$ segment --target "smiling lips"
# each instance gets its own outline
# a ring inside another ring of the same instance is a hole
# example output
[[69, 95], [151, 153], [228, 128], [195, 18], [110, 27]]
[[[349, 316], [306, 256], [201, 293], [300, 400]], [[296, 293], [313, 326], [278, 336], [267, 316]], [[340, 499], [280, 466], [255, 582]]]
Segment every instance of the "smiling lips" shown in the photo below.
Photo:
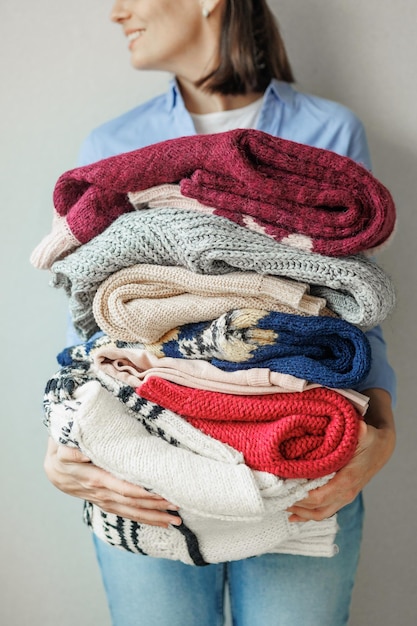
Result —
[[126, 34], [128, 41], [129, 47], [129, 49], [135, 40], [136, 40], [142, 36], [144, 32], [144, 30], [135, 30], [137, 31], [130, 32]]

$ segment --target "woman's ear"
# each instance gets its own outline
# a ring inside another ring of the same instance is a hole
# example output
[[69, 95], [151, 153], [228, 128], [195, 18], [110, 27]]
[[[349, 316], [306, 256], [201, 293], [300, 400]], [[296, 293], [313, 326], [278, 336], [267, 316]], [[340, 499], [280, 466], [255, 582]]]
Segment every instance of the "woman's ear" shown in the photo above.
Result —
[[201, 7], [203, 17], [207, 18], [218, 8], [223, 6], [227, 0], [199, 0]]

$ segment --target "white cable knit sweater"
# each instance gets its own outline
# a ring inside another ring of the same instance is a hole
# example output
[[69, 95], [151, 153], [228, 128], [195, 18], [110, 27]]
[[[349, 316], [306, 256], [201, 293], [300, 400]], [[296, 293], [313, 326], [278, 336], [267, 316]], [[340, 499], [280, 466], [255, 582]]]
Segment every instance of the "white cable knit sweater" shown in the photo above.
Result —
[[[331, 476], [316, 480], [284, 480], [267, 473], [253, 471], [245, 465], [241, 453], [203, 434], [173, 413], [146, 401], [138, 404], [124, 386], [116, 383], [112, 392], [106, 389], [85, 370], [73, 368], [74, 375], [71, 379], [71, 368], [63, 368], [48, 387], [45, 397], [45, 419], [52, 437], [59, 443], [76, 446], [96, 464], [117, 476], [156, 492], [179, 506], [183, 525], [166, 529], [142, 525], [107, 514], [94, 505], [87, 505], [86, 519], [97, 536], [113, 545], [151, 556], [169, 558], [197, 565], [239, 559], [270, 552], [282, 552], [312, 556], [332, 556], [336, 549], [334, 543], [337, 527], [336, 516], [324, 521], [301, 524], [289, 524], [286, 509], [313, 489], [327, 482]], [[125, 398], [134, 409], [121, 402]]]

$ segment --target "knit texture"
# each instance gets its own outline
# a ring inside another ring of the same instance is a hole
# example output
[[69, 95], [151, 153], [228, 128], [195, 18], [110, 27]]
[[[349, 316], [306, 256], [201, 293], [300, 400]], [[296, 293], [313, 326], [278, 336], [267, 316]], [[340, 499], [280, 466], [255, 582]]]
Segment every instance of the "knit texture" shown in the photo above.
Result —
[[[139, 387], [150, 378], [156, 376], [191, 389], [201, 389], [243, 396], [252, 395], [284, 393], [306, 390], [321, 386], [315, 383], [309, 383], [304, 379], [272, 371], [266, 368], [253, 368], [228, 372], [220, 369], [208, 362], [200, 359], [185, 359], [165, 357], [158, 357], [148, 351], [139, 348], [125, 347], [118, 342], [109, 341], [106, 345], [101, 342], [97, 347], [92, 346], [89, 353], [95, 367], [125, 384], [135, 387]], [[365, 415], [369, 402], [369, 397], [354, 390], [337, 388], [334, 390], [347, 398], [361, 415]], [[77, 347], [66, 348], [66, 364], [75, 363], [71, 359], [71, 353], [79, 351]]]
[[144, 212], [122, 215], [101, 234], [52, 266], [52, 286], [64, 288], [70, 299], [69, 304], [74, 324], [83, 338], [87, 339], [98, 329], [92, 310], [94, 296], [100, 284], [116, 271], [141, 263], [183, 267], [200, 274], [227, 274], [236, 270], [249, 271], [287, 278], [310, 285], [310, 295], [326, 299], [328, 307], [345, 320], [365, 328], [377, 325], [389, 315], [395, 305], [395, 295], [392, 282], [385, 272], [373, 262], [361, 256], [334, 258], [301, 251], [273, 241], [263, 235], [246, 229], [220, 217], [173, 209], [154, 209]]
[[[183, 522], [179, 528], [160, 529], [138, 524], [103, 512], [95, 505], [86, 505], [86, 520], [95, 533], [106, 542], [134, 552], [178, 560], [197, 565], [239, 559], [270, 552], [285, 552], [315, 556], [331, 556], [335, 553], [334, 540], [337, 527], [336, 518], [300, 525], [289, 524], [286, 509], [307, 495], [308, 491], [326, 483], [332, 475], [315, 480], [283, 480], [270, 474], [249, 470], [238, 452], [204, 435], [171, 412], [139, 399], [131, 389], [115, 384], [111, 391], [100, 384], [86, 362], [83, 368], [80, 363], [75, 367], [62, 368], [47, 384], [44, 401], [46, 425], [50, 434], [58, 443], [77, 447], [97, 465], [121, 478], [141, 485], [178, 504]], [[164, 426], [183, 423], [176, 440], [166, 433]], [[202, 446], [194, 443], [205, 439], [206, 443]]]
[[[245, 395], [251, 395], [255, 393], [274, 393], [294, 391], [303, 391], [308, 385], [306, 380], [291, 375], [274, 372], [265, 368], [251, 368], [247, 370], [237, 370], [233, 372], [227, 372], [201, 359], [186, 359], [167, 357], [159, 357], [144, 349], [134, 347], [124, 342], [109, 340], [105, 343], [102, 337], [93, 341], [87, 350], [95, 368], [102, 370], [109, 375], [132, 387], [139, 387], [149, 376], [157, 376], [182, 384], [186, 387], [204, 388]], [[58, 361], [63, 365], [75, 364], [81, 349], [84, 353], [83, 360], [87, 357], [82, 345], [64, 349], [58, 356]]]
[[201, 275], [181, 267], [140, 264], [120, 270], [107, 278], [99, 287], [93, 300], [93, 314], [98, 327], [114, 339], [130, 342], [154, 342], [174, 327], [187, 323], [211, 320], [230, 310], [242, 307], [264, 309], [296, 314], [314, 315], [330, 313], [325, 307], [325, 299], [308, 296], [308, 286], [275, 277], [265, 276], [251, 272], [234, 272], [227, 275]]
[[[164, 356], [178, 358], [206, 360], [224, 371], [249, 370], [254, 367], [265, 368], [333, 388], [347, 388], [357, 386], [369, 373], [371, 361], [371, 349], [366, 335], [359, 329], [340, 319], [311, 316], [305, 318], [298, 316], [252, 309], [232, 310], [213, 321], [184, 325], [168, 333], [156, 344], [135, 344], [159, 357]], [[61, 356], [61, 363], [65, 363], [65, 356]]]
[[99, 538], [108, 544], [130, 552], [153, 557], [178, 560], [190, 565], [203, 566], [212, 563], [220, 563], [248, 558], [267, 553], [289, 554], [313, 557], [332, 557], [338, 552], [335, 543], [337, 527], [336, 516], [319, 522], [311, 521], [300, 524], [289, 523], [285, 514], [276, 511], [274, 503], [265, 498], [265, 516], [259, 521], [232, 522], [226, 523], [215, 519], [210, 520], [196, 516], [183, 509], [179, 511], [183, 522], [179, 527], [171, 526], [167, 529], [138, 523], [103, 511], [95, 505], [86, 502], [84, 517], [86, 523]]
[[[50, 435], [61, 445], [75, 445], [97, 465], [126, 480], [139, 484], [177, 504], [203, 516], [233, 519], [261, 518], [263, 505], [252, 473], [244, 463], [242, 457], [219, 442], [208, 437], [184, 421], [172, 439], [174, 423], [180, 423], [178, 416], [174, 416], [169, 431], [161, 426], [161, 435], [152, 423], [150, 431], [146, 424], [152, 420], [152, 408], [157, 415], [164, 410], [149, 403], [143, 404], [136, 416], [118, 398], [108, 391], [96, 380], [91, 380], [82, 385], [75, 382], [72, 398], [56, 401], [49, 387], [44, 401]], [[164, 421], [170, 421], [170, 411], [160, 418]], [[202, 450], [198, 442], [203, 442]]]
[[[207, 457], [223, 463], [240, 464], [243, 460], [242, 454], [226, 445], [208, 437], [190, 425], [182, 418], [170, 411], [156, 405], [139, 397], [132, 388], [92, 368], [91, 361], [79, 361], [71, 366], [62, 367], [47, 383], [44, 396], [45, 420], [46, 427], [53, 429], [50, 410], [55, 412], [55, 425], [62, 434], [66, 429], [61, 427], [61, 423], [67, 423], [68, 419], [65, 413], [73, 413], [79, 409], [80, 402], [74, 402], [72, 412], [66, 400], [73, 401], [74, 392], [83, 385], [90, 382], [99, 382], [103, 389], [109, 393], [103, 394], [98, 389], [93, 393], [100, 394], [100, 404], [104, 405], [106, 401], [111, 402], [111, 396], [115, 396], [122, 405], [121, 412], [125, 406], [134, 413], [135, 418], [141, 422], [147, 432], [163, 440], [173, 446], [190, 450], [203, 457]], [[61, 435], [61, 441], [63, 445], [69, 444], [78, 445], [77, 440]], [[117, 422], [114, 427], [117, 432]], [[173, 476], [170, 480], [176, 481]], [[124, 454], [121, 449], [119, 453]]]
[[330, 151], [278, 138], [258, 130], [239, 129], [222, 133], [181, 137], [111, 157], [86, 166], [74, 169], [61, 175], [56, 184], [53, 198], [57, 214], [66, 218], [70, 231], [77, 241], [85, 243], [103, 231], [121, 214], [133, 209], [126, 194], [166, 183], [179, 183], [182, 194], [215, 208], [216, 213], [244, 225], [250, 220], [255, 221], [263, 231], [290, 244], [301, 245], [309, 250], [332, 256], [349, 255], [378, 246], [386, 240], [392, 232], [395, 224], [395, 207], [389, 191], [366, 169], [349, 158]]
[[[347, 248], [349, 244], [346, 240], [348, 229], [344, 229], [342, 236], [337, 226], [328, 224], [326, 234], [321, 241], [318, 236], [312, 237], [309, 224], [304, 224], [303, 232], [310, 231], [310, 236], [296, 231], [292, 232], [288, 225], [283, 225], [278, 221], [271, 221], [257, 214], [253, 215], [242, 213], [242, 203], [237, 206], [230, 205], [221, 210], [198, 201], [194, 198], [183, 195], [179, 184], [162, 184], [145, 190], [128, 193], [128, 197], [135, 209], [140, 210], [151, 208], [162, 208], [166, 207], [189, 210], [193, 210], [209, 214], [221, 215], [249, 229], [266, 235], [285, 244], [308, 251], [313, 251], [328, 255], [333, 255], [332, 250], [338, 246]], [[372, 247], [363, 249], [359, 248], [356, 252], [362, 252], [369, 255], [377, 253], [389, 245], [395, 234], [395, 223], [390, 235], [379, 244]], [[270, 205], [272, 213], [278, 211], [273, 198]], [[388, 211], [395, 210], [394, 205], [390, 203]], [[330, 207], [319, 207], [323, 211]], [[283, 204], [278, 200], [279, 209]], [[350, 252], [344, 254], [353, 254], [354, 250]], [[328, 218], [329, 214], [322, 213]], [[210, 191], [213, 199], [213, 190]], [[289, 210], [295, 210], [294, 206]], [[343, 207], [339, 207], [342, 212]]]
[[210, 361], [215, 366], [227, 371], [262, 367], [301, 378], [330, 387], [355, 387], [366, 377], [370, 370], [371, 353], [368, 339], [362, 331], [342, 320], [315, 316], [303, 318], [299, 316], [250, 309], [232, 310], [213, 321], [185, 325], [168, 333], [158, 343], [141, 345], [154, 354], [178, 358], [198, 358]]
[[52, 260], [57, 260], [64, 257], [82, 244], [75, 237], [71, 231], [65, 217], [54, 213], [52, 221], [52, 225], [51, 232], [43, 238], [39, 245], [34, 249], [29, 260], [35, 268], [50, 268]]
[[351, 460], [358, 442], [359, 415], [347, 399], [330, 389], [318, 388], [302, 392], [268, 395], [239, 396], [203, 390], [188, 389], [157, 377], [151, 377], [135, 390], [138, 394], [185, 417], [190, 423], [212, 437], [230, 445], [243, 453], [246, 463], [251, 468], [272, 473], [284, 478], [317, 478], [339, 470]]

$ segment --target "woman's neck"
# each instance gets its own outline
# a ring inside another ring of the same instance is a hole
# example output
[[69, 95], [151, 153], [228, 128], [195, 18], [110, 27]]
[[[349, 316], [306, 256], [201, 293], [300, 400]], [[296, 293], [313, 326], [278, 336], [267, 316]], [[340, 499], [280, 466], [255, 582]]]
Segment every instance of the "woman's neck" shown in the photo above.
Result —
[[247, 94], [237, 95], [225, 95], [218, 93], [212, 93], [205, 91], [201, 88], [190, 82], [177, 77], [177, 82], [180, 90], [187, 110], [191, 113], [202, 114], [237, 109], [248, 105], [262, 97], [263, 93], [253, 92]]

